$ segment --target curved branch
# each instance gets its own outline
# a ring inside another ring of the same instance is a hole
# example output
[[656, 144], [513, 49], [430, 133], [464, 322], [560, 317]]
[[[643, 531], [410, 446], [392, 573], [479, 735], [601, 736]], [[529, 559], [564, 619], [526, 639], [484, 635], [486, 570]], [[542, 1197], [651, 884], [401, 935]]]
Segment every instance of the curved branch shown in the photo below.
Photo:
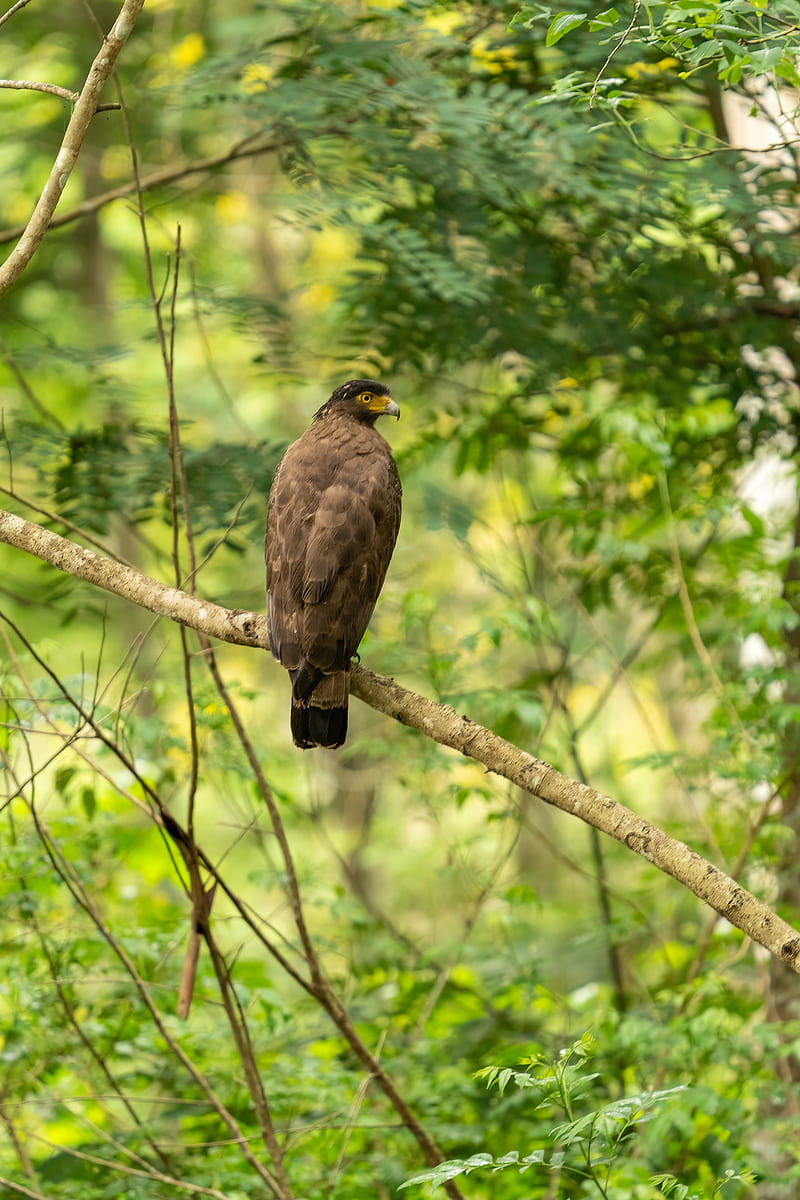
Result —
[[61, 195], [77, 159], [90, 123], [97, 110], [99, 96], [125, 43], [130, 35], [143, 8], [144, 0], [124, 0], [114, 25], [104, 39], [103, 44], [95, 58], [74, 108], [60, 148], [45, 186], [19, 241], [0, 268], [0, 296], [12, 285], [27, 266], [43, 239]]
[[[253, 144], [254, 135], [250, 135], [224, 152], [205, 158], [166, 167], [141, 177], [139, 181], [131, 180], [114, 188], [86, 199], [66, 212], [51, 220], [49, 228], [55, 229], [94, 213], [112, 201], [174, 182], [195, 174], [202, 173], [237, 160], [274, 152], [288, 143], [286, 138], [274, 138]], [[24, 232], [24, 226], [19, 225], [0, 231], [0, 245], [13, 241]]]
[[[0, 79], [0, 89], [21, 90], [34, 91], [47, 94], [74, 104], [78, 101], [80, 94], [54, 84], [28, 80], [22, 80]], [[110, 104], [98, 105], [95, 111], [98, 112], [121, 108], [120, 104], [115, 102]]]
[[17, 0], [17, 2], [8, 10], [0, 16], [0, 26], [7, 22], [15, 13], [30, 3], [30, 0]]
[[[445, 746], [479, 762], [532, 795], [572, 815], [612, 837], [672, 877], [796, 973], [800, 974], [800, 933], [729, 876], [684, 844], [609, 797], [571, 778], [445, 705], [435, 703], [355, 664], [351, 671], [351, 693], [367, 704]], [[225, 642], [264, 648], [268, 646], [266, 617], [261, 614], [225, 608], [163, 584], [13, 514], [0, 510], [0, 542], [12, 545], [61, 570], [129, 600], [150, 611]]]

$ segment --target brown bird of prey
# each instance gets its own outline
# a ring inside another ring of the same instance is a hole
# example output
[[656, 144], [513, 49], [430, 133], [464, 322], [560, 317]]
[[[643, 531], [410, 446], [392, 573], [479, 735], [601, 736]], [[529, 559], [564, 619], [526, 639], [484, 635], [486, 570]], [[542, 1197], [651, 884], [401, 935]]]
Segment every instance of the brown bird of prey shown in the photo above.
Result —
[[352, 380], [339, 387], [316, 413], [307, 431], [287, 449], [276, 470], [270, 493], [266, 540], [268, 622], [271, 653], [289, 672], [292, 686], [291, 729], [294, 743], [301, 748], [342, 746], [346, 736], [351, 662], [368, 624], [384, 580], [397, 537], [401, 514], [401, 484], [389, 445], [374, 426], [380, 415], [401, 415], [386, 386], [373, 380]]

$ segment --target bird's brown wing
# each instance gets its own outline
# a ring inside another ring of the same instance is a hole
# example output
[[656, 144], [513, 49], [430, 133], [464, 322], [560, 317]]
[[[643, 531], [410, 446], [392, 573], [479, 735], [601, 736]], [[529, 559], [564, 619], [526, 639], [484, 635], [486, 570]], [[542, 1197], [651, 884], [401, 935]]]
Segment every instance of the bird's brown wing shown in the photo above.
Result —
[[307, 533], [320, 490], [320, 480], [307, 479], [306, 470], [314, 463], [304, 461], [308, 456], [302, 453], [301, 440], [290, 447], [277, 466], [270, 493], [266, 537], [266, 553], [269, 639], [272, 654], [287, 670], [297, 669], [302, 658], [301, 641], [302, 595]]

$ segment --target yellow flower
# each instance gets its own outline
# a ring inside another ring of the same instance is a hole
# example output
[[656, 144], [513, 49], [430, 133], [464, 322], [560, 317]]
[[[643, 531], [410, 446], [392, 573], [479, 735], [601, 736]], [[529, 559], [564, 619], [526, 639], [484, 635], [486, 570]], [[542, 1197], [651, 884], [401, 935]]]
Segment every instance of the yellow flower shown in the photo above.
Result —
[[315, 314], [320, 313], [329, 308], [336, 296], [336, 290], [331, 284], [321, 283], [313, 283], [303, 290], [297, 297], [297, 305], [300, 311], [309, 314]]
[[205, 52], [204, 38], [199, 34], [193, 33], [187, 36], [171, 50], [170, 55], [173, 66], [182, 71], [186, 71], [202, 58]]
[[458, 11], [451, 9], [443, 12], [433, 13], [426, 13], [423, 20], [423, 27], [425, 31], [446, 36], [453, 34], [464, 22], [464, 16]]
[[247, 218], [250, 207], [248, 197], [240, 191], [232, 191], [220, 194], [216, 199], [215, 208], [217, 216], [223, 223], [234, 224], [242, 221]]
[[491, 74], [500, 74], [517, 66], [518, 62], [514, 47], [505, 45], [491, 45], [486, 37], [475, 40], [471, 48], [471, 56], [476, 67]]
[[355, 256], [358, 244], [356, 239], [347, 231], [338, 227], [328, 227], [313, 235], [307, 263], [315, 268], [324, 270], [331, 267], [337, 267], [350, 262]]
[[267, 90], [267, 86], [274, 76], [274, 71], [266, 63], [254, 62], [246, 65], [242, 73], [241, 80], [242, 90], [249, 94]]
[[645, 473], [637, 480], [630, 481], [627, 486], [628, 493], [633, 500], [637, 501], [642, 499], [653, 487], [655, 483], [655, 479], [652, 475]]
[[655, 63], [649, 63], [641, 61], [635, 62], [630, 64], [624, 68], [624, 73], [633, 79], [639, 78], [643, 76], [654, 76], [668, 72], [678, 65], [678, 61], [673, 58], [664, 58]]

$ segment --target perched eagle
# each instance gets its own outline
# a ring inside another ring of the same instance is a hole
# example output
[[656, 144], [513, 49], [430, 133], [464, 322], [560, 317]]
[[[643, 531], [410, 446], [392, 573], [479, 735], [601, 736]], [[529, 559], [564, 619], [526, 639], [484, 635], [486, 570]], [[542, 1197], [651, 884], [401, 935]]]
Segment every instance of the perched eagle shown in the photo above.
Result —
[[292, 685], [291, 732], [297, 747], [341, 747], [347, 732], [350, 665], [373, 612], [396, 543], [401, 513], [401, 482], [388, 444], [374, 426], [380, 415], [401, 415], [386, 386], [372, 380], [352, 380], [339, 387], [316, 413], [308, 430], [289, 447], [277, 467], [270, 493], [266, 540], [268, 622], [271, 653], [288, 670]]

